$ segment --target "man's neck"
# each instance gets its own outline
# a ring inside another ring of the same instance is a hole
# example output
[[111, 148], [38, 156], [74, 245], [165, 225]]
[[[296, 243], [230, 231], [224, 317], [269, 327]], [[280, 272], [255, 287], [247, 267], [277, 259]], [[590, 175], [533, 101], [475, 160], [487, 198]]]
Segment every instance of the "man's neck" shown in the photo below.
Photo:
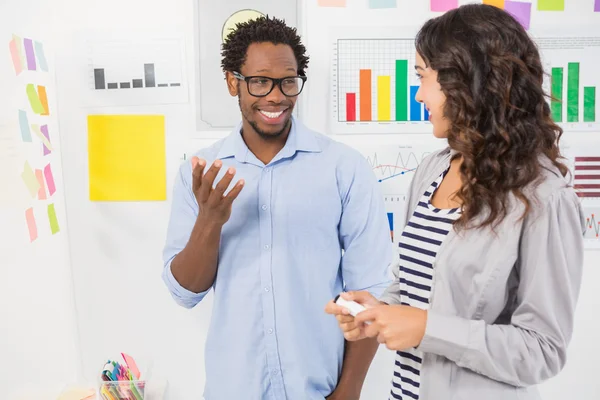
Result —
[[261, 136], [248, 124], [244, 121], [242, 128], [242, 137], [248, 148], [261, 162], [266, 165], [272, 161], [274, 157], [278, 154], [285, 145], [290, 132], [292, 123], [291, 122], [285, 132], [278, 136], [268, 139], [266, 139]]

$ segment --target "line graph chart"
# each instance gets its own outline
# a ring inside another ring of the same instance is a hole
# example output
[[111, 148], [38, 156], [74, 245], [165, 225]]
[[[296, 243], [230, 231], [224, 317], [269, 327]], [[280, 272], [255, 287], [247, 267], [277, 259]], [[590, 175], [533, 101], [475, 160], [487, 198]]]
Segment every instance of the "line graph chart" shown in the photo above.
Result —
[[585, 198], [582, 202], [583, 209], [585, 217], [585, 226], [586, 230], [584, 236], [586, 249], [600, 249], [600, 201], [591, 201]]
[[417, 168], [424, 158], [440, 147], [425, 145], [421, 146], [392, 146], [366, 147], [360, 149], [361, 153], [365, 156], [374, 173], [375, 177], [382, 186], [382, 190], [384, 194], [405, 194], [408, 190], [411, 181]]
[[595, 214], [593, 213], [586, 217], [586, 233], [585, 237], [587, 238], [596, 239], [600, 238], [600, 214]]
[[406, 205], [406, 195], [417, 168], [428, 155], [442, 147], [443, 146], [426, 145], [404, 146], [370, 146], [358, 148], [367, 160], [373, 171], [375, 178], [380, 185], [384, 200], [390, 231], [390, 238], [394, 245], [394, 247], [398, 252], [398, 242], [405, 224]]

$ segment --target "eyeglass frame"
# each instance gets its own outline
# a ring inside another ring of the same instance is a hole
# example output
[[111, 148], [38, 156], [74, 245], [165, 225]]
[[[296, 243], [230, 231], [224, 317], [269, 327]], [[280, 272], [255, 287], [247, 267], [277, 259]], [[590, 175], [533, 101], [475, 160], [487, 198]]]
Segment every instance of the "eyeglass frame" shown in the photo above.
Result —
[[[307, 80], [307, 77], [302, 75], [290, 76], [285, 77], [281, 78], [273, 78], [265, 76], [245, 76], [240, 73], [236, 71], [231, 71], [232, 74], [236, 79], [245, 81], [247, 85], [248, 92], [251, 96], [256, 97], [266, 97], [272, 92], [276, 85], [278, 86], [282, 94], [287, 97], [297, 97], [302, 91]], [[262, 95], [255, 95], [250, 92], [249, 85], [249, 81], [254, 78], [262, 78], [270, 80], [272, 82], [272, 86], [270, 90], [266, 94]], [[282, 82], [286, 79], [290, 78], [300, 78], [302, 81], [302, 86], [300, 90], [297, 94], [292, 96], [285, 94], [282, 88]]]

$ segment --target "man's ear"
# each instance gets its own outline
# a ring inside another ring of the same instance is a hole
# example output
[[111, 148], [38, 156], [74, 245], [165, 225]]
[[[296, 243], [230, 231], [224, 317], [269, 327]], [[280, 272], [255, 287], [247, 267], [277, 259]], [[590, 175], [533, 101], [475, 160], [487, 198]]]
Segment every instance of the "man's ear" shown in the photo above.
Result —
[[230, 72], [228, 71], [224, 74], [226, 74], [226, 79], [228, 90], [231, 96], [235, 97], [238, 96], [238, 84], [239, 82], [237, 78]]

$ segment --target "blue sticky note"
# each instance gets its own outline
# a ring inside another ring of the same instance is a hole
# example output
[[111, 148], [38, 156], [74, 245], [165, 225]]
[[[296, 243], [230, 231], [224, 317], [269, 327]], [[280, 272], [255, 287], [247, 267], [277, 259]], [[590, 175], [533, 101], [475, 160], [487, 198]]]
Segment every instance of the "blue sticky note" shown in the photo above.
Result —
[[374, 9], [375, 9], [396, 8], [397, 6], [396, 0], [369, 0], [369, 8]]
[[28, 120], [26, 111], [24, 110], [19, 110], [19, 123], [23, 142], [32, 142], [32, 140], [30, 128]]
[[37, 60], [42, 71], [47, 72], [48, 72], [48, 67], [44, 51], [43, 44], [39, 42], [35, 41], [35, 52]]

